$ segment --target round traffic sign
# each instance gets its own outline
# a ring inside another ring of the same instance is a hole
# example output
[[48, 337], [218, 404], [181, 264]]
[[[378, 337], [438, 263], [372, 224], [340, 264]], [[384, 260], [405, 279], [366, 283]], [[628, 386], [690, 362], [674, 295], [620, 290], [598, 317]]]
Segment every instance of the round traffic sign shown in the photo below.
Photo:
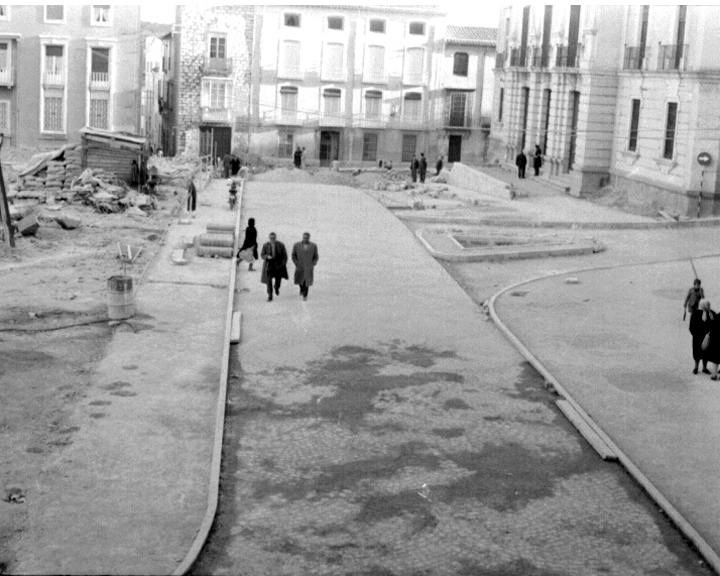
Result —
[[710, 154], [706, 152], [701, 152], [697, 157], [697, 162], [702, 166], [706, 166], [710, 164], [712, 160], [712, 158]]

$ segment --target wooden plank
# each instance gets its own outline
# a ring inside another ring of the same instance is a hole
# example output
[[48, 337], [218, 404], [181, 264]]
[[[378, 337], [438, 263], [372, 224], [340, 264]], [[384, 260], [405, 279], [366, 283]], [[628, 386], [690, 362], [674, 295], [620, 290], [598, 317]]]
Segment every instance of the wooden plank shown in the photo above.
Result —
[[241, 319], [242, 313], [239, 311], [234, 311], [232, 317], [232, 326], [230, 340], [230, 344], [236, 344], [240, 342], [241, 324]]
[[585, 420], [574, 408], [567, 400], [557, 400], [556, 403], [558, 407], [563, 413], [603, 459], [607, 461], [615, 461], [618, 459], [615, 453], [596, 433]]

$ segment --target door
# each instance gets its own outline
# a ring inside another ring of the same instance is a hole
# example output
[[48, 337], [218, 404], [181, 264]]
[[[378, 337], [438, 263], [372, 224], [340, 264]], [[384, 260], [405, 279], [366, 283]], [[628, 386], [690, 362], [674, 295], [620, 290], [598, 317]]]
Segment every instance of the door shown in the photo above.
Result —
[[227, 153], [231, 153], [232, 133], [232, 128], [221, 126], [200, 126], [200, 155], [204, 156], [208, 155], [212, 156], [214, 160], [221, 158]]
[[449, 135], [448, 163], [459, 162], [461, 161], [462, 135]]
[[339, 140], [340, 134], [336, 131], [321, 131], [320, 139], [319, 156], [320, 166], [329, 166], [335, 160], [339, 160]]
[[417, 146], [417, 135], [413, 134], [404, 134], [402, 139], [401, 162], [411, 162], [416, 154]]

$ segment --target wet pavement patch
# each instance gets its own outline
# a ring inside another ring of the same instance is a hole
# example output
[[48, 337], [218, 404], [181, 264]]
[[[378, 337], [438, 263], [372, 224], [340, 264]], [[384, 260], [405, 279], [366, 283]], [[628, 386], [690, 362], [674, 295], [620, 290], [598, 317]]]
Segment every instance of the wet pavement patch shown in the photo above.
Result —
[[138, 393], [134, 392], [123, 390], [118, 390], [120, 391], [116, 391], [109, 393], [114, 396], [125, 397], [130, 397], [138, 395], [136, 394]]
[[119, 390], [123, 388], [133, 386], [129, 382], [121, 381], [115, 381], [107, 385], [101, 387], [102, 389], [107, 390], [113, 391], [115, 390]]
[[471, 406], [461, 399], [459, 398], [452, 398], [447, 400], [446, 400], [443, 406], [445, 410], [453, 410], [451, 409], [460, 410], [470, 410]]
[[135, 365], [129, 365], [127, 366], [123, 366], [122, 369], [127, 370], [137, 370], [139, 366]]
[[89, 415], [91, 418], [98, 419], [106, 417], [108, 415], [105, 413], [90, 413]]
[[102, 406], [111, 405], [111, 401], [97, 400], [89, 402], [89, 405], [94, 406]]
[[546, 390], [544, 386], [544, 380], [541, 376], [529, 362], [523, 362], [521, 366], [521, 372], [514, 384], [515, 389], [515, 393], [506, 392], [507, 395], [513, 398], [523, 399], [532, 402], [537, 402], [545, 404], [554, 402], [557, 398]]
[[433, 428], [432, 431], [433, 434], [440, 437], [449, 439], [463, 436], [465, 432], [465, 428]]

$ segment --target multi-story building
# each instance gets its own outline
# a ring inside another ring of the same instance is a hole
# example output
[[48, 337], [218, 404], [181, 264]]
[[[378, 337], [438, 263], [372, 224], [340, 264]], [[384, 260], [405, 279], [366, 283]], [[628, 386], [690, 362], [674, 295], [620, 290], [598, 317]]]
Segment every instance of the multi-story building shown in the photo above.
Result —
[[[716, 104], [720, 99], [720, 55], [714, 42], [720, 31], [720, 6], [619, 6], [607, 5], [535, 6], [505, 6], [501, 11], [492, 132], [500, 160], [512, 164], [519, 149], [529, 152], [538, 144], [546, 157], [545, 173], [577, 195], [590, 194], [609, 183], [628, 192], [629, 196], [688, 213], [697, 212], [700, 191], [712, 202], [718, 192], [717, 159], [720, 149]], [[699, 165], [697, 157], [706, 152], [710, 165]]]
[[139, 133], [142, 75], [141, 64], [140, 7], [135, 5], [0, 5], [0, 128], [11, 145], [27, 147], [57, 147], [60, 143], [80, 141], [79, 128], [87, 127]]
[[158, 84], [158, 107], [161, 118], [161, 124], [160, 147], [165, 155], [175, 155], [177, 148], [178, 132], [176, 124], [176, 114], [178, 98], [176, 88], [176, 72], [179, 68], [177, 61], [176, 53], [179, 43], [176, 32], [169, 32], [161, 38], [161, 66]]
[[379, 161], [407, 162], [424, 151], [432, 163], [437, 154], [478, 162], [484, 154], [490, 122], [495, 38], [493, 29], [444, 26], [444, 13], [434, 6], [270, 6], [182, 7], [178, 9], [176, 42], [178, 111], [174, 131], [179, 150], [222, 156], [226, 151], [251, 152], [269, 160], [291, 161], [295, 148], [302, 147], [306, 163], [327, 166], [334, 160], [355, 165], [377, 165]]
[[164, 96], [163, 87], [164, 76], [162, 71], [163, 49], [162, 39], [155, 35], [150, 35], [145, 38], [144, 61], [144, 75], [141, 99], [141, 116], [140, 135], [147, 138], [148, 142], [155, 150], [162, 147], [162, 117], [160, 107]]

